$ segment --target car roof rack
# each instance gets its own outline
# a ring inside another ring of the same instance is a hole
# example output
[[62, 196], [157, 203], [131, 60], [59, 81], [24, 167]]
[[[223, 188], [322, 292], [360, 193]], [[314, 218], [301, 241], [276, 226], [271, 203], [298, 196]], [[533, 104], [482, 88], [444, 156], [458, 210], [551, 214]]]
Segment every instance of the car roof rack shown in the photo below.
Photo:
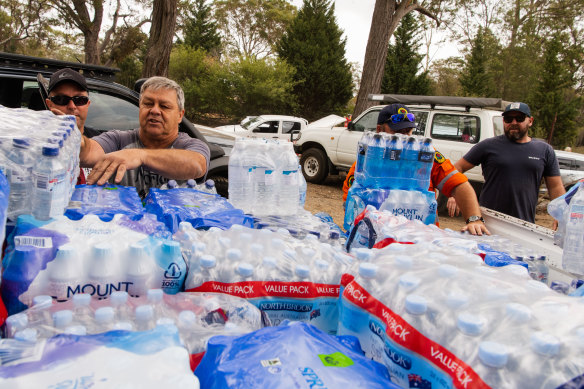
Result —
[[80, 72], [85, 76], [114, 82], [116, 74], [121, 71], [117, 68], [87, 64], [51, 59], [35, 57], [23, 55], [0, 52], [0, 67], [11, 68], [29, 69], [44, 73], [49, 75], [60, 69], [67, 67]]
[[488, 108], [498, 110], [503, 110], [508, 103], [500, 98], [463, 97], [443, 96], [400, 95], [399, 94], [369, 94], [367, 98], [371, 101], [377, 101], [383, 103], [419, 104], [424, 105], [430, 105], [433, 110], [437, 106], [447, 106], [464, 107], [468, 111], [472, 108]]

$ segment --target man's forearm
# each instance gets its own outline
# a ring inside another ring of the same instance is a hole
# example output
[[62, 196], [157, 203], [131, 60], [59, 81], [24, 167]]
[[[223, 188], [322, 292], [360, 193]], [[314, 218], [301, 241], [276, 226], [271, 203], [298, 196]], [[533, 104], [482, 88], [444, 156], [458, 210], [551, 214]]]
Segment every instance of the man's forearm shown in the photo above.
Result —
[[95, 141], [88, 138], [84, 135], [82, 135], [81, 145], [79, 154], [80, 162], [81, 167], [86, 167], [91, 168], [98, 162], [99, 162], [105, 153], [100, 145]]
[[144, 151], [142, 164], [151, 170], [167, 178], [183, 180], [202, 177], [206, 173], [207, 163], [204, 156], [196, 152], [187, 150], [173, 149], [141, 149]]
[[469, 182], [464, 182], [456, 187], [451, 194], [455, 199], [458, 206], [465, 220], [472, 216], [481, 216], [479, 205], [475, 192], [473, 188]]

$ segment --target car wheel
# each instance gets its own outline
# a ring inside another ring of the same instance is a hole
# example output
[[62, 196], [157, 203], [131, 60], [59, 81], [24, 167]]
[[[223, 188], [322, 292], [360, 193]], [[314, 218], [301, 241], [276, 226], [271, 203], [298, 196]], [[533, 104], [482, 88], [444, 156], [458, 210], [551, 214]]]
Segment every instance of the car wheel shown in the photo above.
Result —
[[228, 178], [221, 176], [212, 176], [207, 179], [211, 179], [215, 182], [215, 186], [218, 194], [224, 197], [224, 198], [228, 198]]
[[302, 153], [300, 164], [301, 162], [302, 171], [307, 182], [316, 183], [320, 183], [325, 180], [328, 174], [328, 163], [326, 155], [322, 149], [312, 148]]

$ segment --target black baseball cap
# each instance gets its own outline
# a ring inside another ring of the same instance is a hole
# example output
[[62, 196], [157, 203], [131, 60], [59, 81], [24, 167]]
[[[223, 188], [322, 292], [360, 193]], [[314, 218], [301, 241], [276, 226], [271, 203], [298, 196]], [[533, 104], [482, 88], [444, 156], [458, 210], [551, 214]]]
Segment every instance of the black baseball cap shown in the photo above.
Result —
[[528, 105], [524, 103], [520, 102], [514, 102], [506, 106], [505, 110], [502, 114], [504, 117], [507, 113], [512, 112], [519, 112], [524, 114], [528, 117], [531, 117], [530, 109]]
[[397, 132], [398, 131], [409, 128], [415, 128], [417, 124], [406, 119], [399, 122], [393, 123], [391, 119], [392, 116], [401, 113], [409, 113], [409, 109], [405, 105], [396, 103], [385, 106], [379, 113], [377, 123], [379, 125], [387, 123], [392, 130]]
[[86, 82], [85, 77], [78, 72], [73, 70], [69, 68], [64, 68], [54, 73], [50, 78], [48, 90], [49, 93], [58, 85], [64, 82], [72, 82], [78, 85], [83, 91], [88, 91], [87, 83]]

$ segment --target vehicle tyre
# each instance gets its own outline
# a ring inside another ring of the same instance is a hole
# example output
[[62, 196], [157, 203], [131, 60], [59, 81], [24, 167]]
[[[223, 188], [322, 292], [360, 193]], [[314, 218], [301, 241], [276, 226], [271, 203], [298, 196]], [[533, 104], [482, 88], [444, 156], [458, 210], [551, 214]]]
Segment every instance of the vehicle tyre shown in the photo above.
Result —
[[228, 178], [221, 176], [212, 176], [207, 179], [211, 179], [215, 182], [215, 186], [218, 194], [224, 197], [224, 198], [228, 198]]
[[314, 183], [320, 183], [324, 181], [328, 174], [328, 160], [326, 155], [322, 149], [312, 148], [302, 153], [300, 161], [303, 174], [307, 182]]

